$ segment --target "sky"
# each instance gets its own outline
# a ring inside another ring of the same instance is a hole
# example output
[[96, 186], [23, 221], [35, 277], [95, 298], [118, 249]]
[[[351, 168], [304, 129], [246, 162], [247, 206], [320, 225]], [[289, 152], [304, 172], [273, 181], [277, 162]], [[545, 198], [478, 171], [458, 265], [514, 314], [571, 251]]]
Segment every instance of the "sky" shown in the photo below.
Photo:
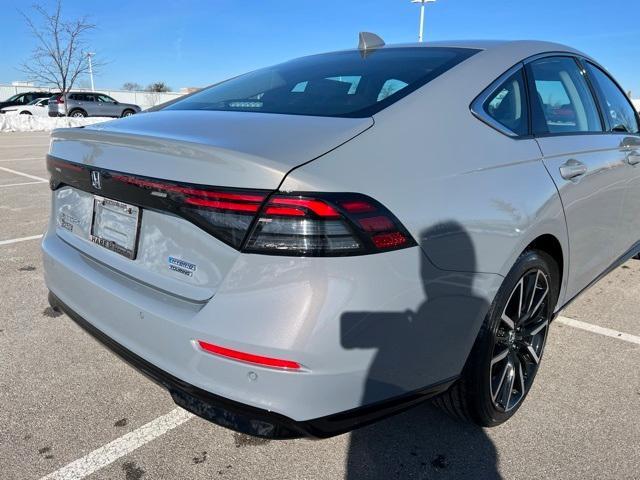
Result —
[[[95, 76], [96, 88], [118, 89], [126, 82], [135, 82], [144, 86], [162, 80], [175, 90], [185, 87], [201, 87], [244, 72], [307, 54], [356, 47], [358, 31], [372, 31], [384, 38], [387, 44], [417, 41], [419, 7], [408, 0], [327, 0], [320, 2], [280, 0], [63, 0], [63, 15], [71, 19], [86, 15], [98, 26], [87, 39], [97, 59], [107, 63]], [[617, 78], [623, 87], [640, 97], [640, 0], [500, 0], [438, 0], [426, 6], [425, 40], [476, 39], [535, 39], [561, 42], [577, 48], [596, 58]], [[0, 84], [25, 79], [18, 67], [27, 60], [35, 44], [19, 11], [31, 15], [31, 0], [0, 0], [3, 21], [0, 31]], [[55, 0], [41, 0], [40, 4], [51, 9]], [[80, 86], [88, 86], [88, 78], [83, 78]]]

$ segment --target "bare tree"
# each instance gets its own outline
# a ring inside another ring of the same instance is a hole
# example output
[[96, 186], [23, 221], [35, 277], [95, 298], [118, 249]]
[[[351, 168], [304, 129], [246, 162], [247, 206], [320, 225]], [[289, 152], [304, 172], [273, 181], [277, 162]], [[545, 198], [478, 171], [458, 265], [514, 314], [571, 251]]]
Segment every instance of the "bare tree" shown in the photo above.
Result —
[[142, 91], [143, 89], [142, 85], [141, 85], [136, 82], [125, 82], [122, 86], [123, 91], [124, 90], [131, 91]]
[[[21, 12], [37, 44], [29, 60], [22, 65], [22, 71], [33, 81], [57, 87], [66, 100], [67, 93], [71, 90], [79, 77], [89, 71], [86, 43], [86, 35], [96, 27], [85, 17], [72, 20], [62, 19], [62, 1], [58, 0], [53, 11], [49, 13], [42, 5], [34, 5], [33, 9], [39, 22], [35, 21], [25, 13]], [[103, 65], [94, 61], [93, 66], [94, 71]]]
[[155, 82], [148, 85], [146, 89], [146, 91], [151, 92], [160, 92], [158, 93], [168, 92], [172, 89], [164, 82], [160, 81], [159, 82]]

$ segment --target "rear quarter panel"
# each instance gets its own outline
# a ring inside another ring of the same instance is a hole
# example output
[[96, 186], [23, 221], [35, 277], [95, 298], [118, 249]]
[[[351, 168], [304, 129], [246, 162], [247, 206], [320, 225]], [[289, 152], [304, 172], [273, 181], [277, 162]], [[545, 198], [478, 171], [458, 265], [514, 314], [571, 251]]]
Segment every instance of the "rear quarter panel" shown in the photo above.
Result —
[[[484, 51], [375, 116], [375, 126], [344, 145], [319, 159], [291, 172], [280, 187], [286, 191], [320, 190], [361, 192], [376, 198], [394, 213], [410, 231], [434, 265], [444, 270], [492, 273], [505, 276], [526, 246], [541, 234], [551, 234], [559, 240], [564, 253], [563, 271], [568, 271], [566, 263], [568, 248], [564, 212], [555, 186], [542, 161], [539, 147], [533, 139], [512, 139], [487, 126], [471, 114], [469, 107], [474, 98], [496, 78], [519, 60], [517, 52], [512, 52], [514, 60], [496, 58], [494, 54], [483, 60]], [[563, 281], [560, 304], [565, 286]]]

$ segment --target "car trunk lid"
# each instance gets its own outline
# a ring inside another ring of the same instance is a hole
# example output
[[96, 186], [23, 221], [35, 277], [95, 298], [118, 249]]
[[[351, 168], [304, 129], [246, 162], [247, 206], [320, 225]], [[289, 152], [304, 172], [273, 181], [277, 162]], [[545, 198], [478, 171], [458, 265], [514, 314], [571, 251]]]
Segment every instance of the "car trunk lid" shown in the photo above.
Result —
[[[348, 119], [244, 113], [175, 111], [146, 114], [84, 128], [56, 130], [52, 136], [49, 168], [56, 181], [53, 206], [59, 237], [92, 259], [156, 289], [193, 301], [204, 301], [213, 296], [239, 254], [230, 241], [218, 238], [191, 217], [180, 214], [180, 209], [162, 208], [163, 190], [184, 192], [212, 186], [267, 191], [276, 190], [285, 176], [292, 168], [318, 157], [352, 138], [372, 125], [372, 119]], [[122, 246], [131, 241], [136, 244], [131, 252], [123, 252]], [[122, 186], [113, 186], [114, 179], [121, 179]], [[96, 172], [98, 183], [91, 177]]]

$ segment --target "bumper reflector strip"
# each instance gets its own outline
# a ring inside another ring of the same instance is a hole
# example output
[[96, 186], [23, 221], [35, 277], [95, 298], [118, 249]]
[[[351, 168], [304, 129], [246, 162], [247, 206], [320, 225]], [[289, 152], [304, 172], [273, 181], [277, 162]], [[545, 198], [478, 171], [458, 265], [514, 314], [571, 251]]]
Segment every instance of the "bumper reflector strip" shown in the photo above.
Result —
[[267, 367], [294, 370], [300, 370], [301, 366], [297, 362], [261, 356], [234, 350], [208, 343], [201, 340], [197, 340], [199, 346], [205, 352], [240, 361]]

